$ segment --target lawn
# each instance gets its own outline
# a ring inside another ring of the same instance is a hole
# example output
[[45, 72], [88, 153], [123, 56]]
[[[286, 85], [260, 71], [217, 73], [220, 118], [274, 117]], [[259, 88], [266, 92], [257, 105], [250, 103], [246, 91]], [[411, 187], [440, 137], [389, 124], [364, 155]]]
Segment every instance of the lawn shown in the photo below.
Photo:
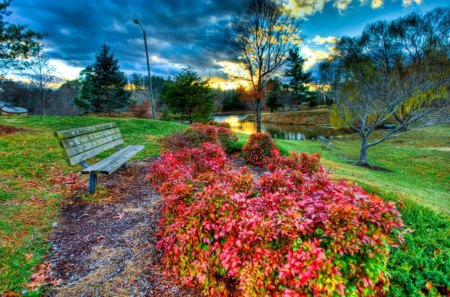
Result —
[[310, 153], [321, 153], [324, 166], [331, 170], [335, 177], [352, 180], [364, 186], [368, 186], [376, 191], [380, 191], [392, 193], [433, 209], [437, 212], [450, 215], [450, 199], [449, 195], [450, 189], [450, 125], [426, 128], [392, 139], [369, 149], [368, 156], [369, 163], [392, 171], [388, 172], [371, 170], [353, 165], [358, 159], [359, 147], [359, 139], [357, 135], [349, 135], [331, 142], [339, 149], [333, 150], [326, 150], [321, 147], [318, 142], [309, 140], [301, 141], [278, 140], [277, 142], [286, 149], [299, 152], [304, 151]]
[[[431, 296], [447, 293], [450, 287], [450, 265], [448, 260], [450, 256], [450, 207], [449, 188], [450, 158], [449, 143], [450, 125], [423, 129], [386, 142], [369, 149], [369, 163], [387, 169], [392, 172], [370, 170], [352, 165], [357, 159], [359, 147], [358, 137], [351, 135], [332, 141], [337, 150], [324, 150], [317, 142], [278, 140], [280, 146], [287, 150], [322, 154], [322, 163], [331, 170], [335, 178], [344, 178], [359, 183], [367, 190], [373, 192], [387, 200], [393, 200], [397, 202], [409, 233], [405, 234], [406, 244], [398, 249], [393, 249], [388, 271], [392, 274], [391, 296], [420, 296], [420, 292], [427, 292]], [[145, 150], [135, 157], [136, 159], [159, 154], [158, 138], [183, 128], [182, 124], [134, 119], [112, 119], [97, 117], [8, 117], [0, 116], [0, 124], [23, 128], [22, 132], [0, 136], [0, 291], [24, 289], [36, 264], [41, 263], [49, 248], [46, 236], [56, 222], [64, 194], [55, 179], [79, 171], [81, 166], [69, 167], [63, 158], [63, 152], [53, 135], [53, 131], [114, 121], [120, 128], [126, 144], [145, 144]], [[248, 136], [240, 134], [240, 140], [244, 141]]]
[[0, 293], [9, 290], [20, 291], [24, 288], [36, 264], [41, 263], [49, 248], [46, 238], [53, 224], [57, 222], [58, 212], [62, 203], [63, 193], [55, 178], [62, 177], [68, 174], [80, 171], [81, 166], [69, 167], [63, 157], [63, 152], [54, 136], [53, 131], [98, 124], [113, 121], [117, 123], [121, 131], [126, 144], [145, 144], [145, 150], [135, 157], [140, 158], [159, 154], [158, 138], [181, 129], [185, 126], [175, 123], [134, 119], [112, 119], [96, 117], [39, 117], [35, 116], [15, 117], [0, 116], [0, 125], [4, 125], [25, 128], [21, 133], [0, 135]]

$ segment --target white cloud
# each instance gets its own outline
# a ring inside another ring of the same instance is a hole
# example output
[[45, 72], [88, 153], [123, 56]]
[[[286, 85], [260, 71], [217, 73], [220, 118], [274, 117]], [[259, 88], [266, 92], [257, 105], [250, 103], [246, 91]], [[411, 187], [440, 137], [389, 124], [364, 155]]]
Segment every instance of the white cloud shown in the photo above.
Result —
[[316, 35], [312, 40], [314, 43], [321, 44], [331, 43], [332, 44], [336, 43], [338, 40], [339, 39], [333, 36], [323, 37]]
[[322, 12], [324, 7], [326, 3], [330, 1], [331, 0], [289, 0], [286, 4], [286, 8], [291, 11], [293, 15], [304, 18], [308, 15], [312, 15], [318, 12]]
[[403, 0], [403, 6], [409, 6], [414, 3], [419, 5], [420, 4], [422, 3], [422, 0]]
[[347, 8], [352, 2], [352, 0], [336, 0], [333, 5], [334, 6], [341, 12], [347, 9]]
[[371, 5], [372, 8], [375, 9], [379, 8], [383, 6], [383, 0], [372, 0]]
[[66, 79], [72, 80], [78, 78], [80, 71], [84, 68], [80, 67], [74, 67], [67, 64], [64, 61], [56, 59], [50, 59], [49, 62], [53, 67], [55, 67], [56, 71], [55, 75], [60, 77]]
[[330, 53], [325, 51], [320, 50], [316, 50], [306, 46], [301, 47], [301, 52], [302, 56], [306, 58], [306, 60], [304, 64], [304, 69], [307, 70], [311, 69], [314, 65], [330, 57]]

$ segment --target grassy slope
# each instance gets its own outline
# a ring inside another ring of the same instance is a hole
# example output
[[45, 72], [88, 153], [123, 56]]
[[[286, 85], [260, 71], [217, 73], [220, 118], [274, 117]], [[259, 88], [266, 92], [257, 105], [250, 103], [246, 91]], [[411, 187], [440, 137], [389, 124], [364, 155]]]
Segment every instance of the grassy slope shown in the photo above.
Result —
[[79, 171], [81, 166], [69, 167], [63, 158], [63, 152], [53, 135], [53, 131], [97, 124], [113, 121], [119, 125], [126, 144], [145, 144], [145, 150], [135, 157], [140, 158], [159, 153], [157, 138], [183, 128], [182, 124], [134, 119], [114, 119], [90, 117], [10, 117], [0, 116], [0, 125], [7, 125], [24, 128], [29, 130], [16, 134], [4, 135], [0, 137], [0, 292], [8, 290], [21, 290], [28, 280], [34, 266], [42, 261], [42, 257], [47, 251], [46, 235], [51, 228], [51, 224], [57, 220], [58, 211], [61, 203], [62, 194], [57, 186], [48, 179], [53, 177]]
[[383, 143], [369, 149], [368, 156], [370, 164], [382, 167], [394, 171], [390, 172], [376, 171], [352, 165], [351, 162], [357, 162], [359, 150], [359, 138], [354, 135], [331, 141], [339, 149], [335, 150], [325, 150], [315, 141], [289, 141], [281, 140], [277, 142], [287, 149], [295, 151], [305, 151], [311, 153], [322, 153], [323, 164], [332, 171], [333, 175], [338, 178], [344, 178], [355, 181], [363, 185], [386, 192], [391, 192], [401, 197], [406, 197], [422, 205], [428, 206], [439, 212], [450, 214], [450, 201], [449, 197], [450, 187], [450, 155], [449, 144], [450, 126], [439, 126], [420, 130]]

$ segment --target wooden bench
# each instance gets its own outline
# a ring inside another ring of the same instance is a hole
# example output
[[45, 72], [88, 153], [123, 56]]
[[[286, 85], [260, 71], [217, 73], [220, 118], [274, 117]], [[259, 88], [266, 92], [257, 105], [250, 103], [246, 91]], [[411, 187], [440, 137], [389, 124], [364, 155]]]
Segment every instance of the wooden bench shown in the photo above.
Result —
[[[111, 174], [126, 163], [130, 159], [145, 147], [141, 145], [131, 145], [121, 149], [120, 145], [124, 143], [119, 129], [115, 123], [106, 123], [106, 124], [84, 127], [55, 132], [55, 136], [60, 140], [60, 143], [64, 150], [68, 163], [72, 166], [80, 163], [84, 168], [81, 173], [90, 175], [90, 182], [89, 187], [90, 193], [95, 193], [97, 181], [97, 174]], [[112, 148], [119, 150], [106, 158], [92, 165], [85, 161]]]

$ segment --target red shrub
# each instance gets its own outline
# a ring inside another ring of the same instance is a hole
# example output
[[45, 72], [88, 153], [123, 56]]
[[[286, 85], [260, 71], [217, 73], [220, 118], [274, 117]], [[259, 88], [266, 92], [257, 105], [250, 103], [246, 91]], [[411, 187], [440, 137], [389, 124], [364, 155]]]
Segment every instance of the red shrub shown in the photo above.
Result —
[[237, 141], [237, 137], [232, 131], [227, 128], [201, 124], [199, 123], [194, 123], [183, 131], [178, 133], [172, 134], [162, 139], [164, 151], [179, 151], [185, 148], [194, 148], [199, 147], [200, 144], [207, 142], [220, 145], [227, 151], [233, 143]]
[[299, 154], [292, 152], [288, 157], [280, 155], [278, 151], [272, 151], [272, 158], [270, 158], [266, 166], [269, 170], [273, 171], [277, 169], [286, 169], [299, 171], [306, 174], [311, 175], [319, 171], [324, 171], [320, 164], [320, 154], [313, 154], [309, 155], [303, 152]]
[[269, 135], [265, 133], [256, 133], [251, 135], [246, 143], [243, 148], [243, 155], [245, 160], [250, 163], [259, 166], [265, 166], [270, 163], [272, 158], [273, 158], [273, 154], [279, 154], [279, 150]]
[[199, 285], [207, 296], [268, 296], [347, 295], [370, 296], [388, 284], [385, 272], [390, 243], [394, 243], [396, 231], [401, 225], [398, 212], [393, 205], [365, 192], [357, 186], [342, 181], [334, 183], [325, 172], [319, 168], [317, 156], [297, 155], [280, 159], [281, 165], [274, 167], [273, 172], [262, 176], [258, 183], [245, 168], [237, 170], [233, 168], [220, 148], [213, 144], [204, 144], [198, 149], [186, 149], [176, 153], [166, 154], [151, 166], [150, 180], [163, 195], [160, 241], [157, 245], [164, 251], [164, 260], [170, 272], [187, 285]]

